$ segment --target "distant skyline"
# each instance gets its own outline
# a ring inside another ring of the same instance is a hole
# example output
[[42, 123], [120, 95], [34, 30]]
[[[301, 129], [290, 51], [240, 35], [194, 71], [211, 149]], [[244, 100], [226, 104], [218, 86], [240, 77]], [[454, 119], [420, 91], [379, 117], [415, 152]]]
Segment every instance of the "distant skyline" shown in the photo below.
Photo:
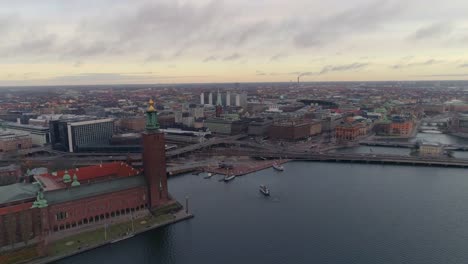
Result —
[[25, 0], [21, 1], [0, 1], [0, 33], [2, 37], [0, 44], [0, 86], [31, 85], [61, 85], [217, 82], [281, 82], [296, 81], [299, 74], [302, 81], [376, 81], [399, 80], [468, 80], [468, 2], [464, 0], [437, 1], [431, 0], [351, 0], [347, 1], [337, 0], [229, 0], [221, 1], [189, 0], [185, 1], [169, 0], [148, 1], [142, 0]]

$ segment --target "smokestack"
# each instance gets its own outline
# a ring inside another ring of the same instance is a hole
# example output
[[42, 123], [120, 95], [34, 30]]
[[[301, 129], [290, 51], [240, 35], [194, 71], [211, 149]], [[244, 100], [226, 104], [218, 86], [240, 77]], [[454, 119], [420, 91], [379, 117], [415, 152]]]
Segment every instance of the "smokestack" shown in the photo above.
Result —
[[297, 80], [297, 84], [301, 83], [300, 82], [300, 77], [302, 76], [298, 75]]

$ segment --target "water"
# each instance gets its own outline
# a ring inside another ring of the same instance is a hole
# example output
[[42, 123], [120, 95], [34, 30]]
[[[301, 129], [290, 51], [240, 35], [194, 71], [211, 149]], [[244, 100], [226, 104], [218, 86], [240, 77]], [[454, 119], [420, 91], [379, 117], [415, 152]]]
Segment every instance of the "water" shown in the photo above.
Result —
[[[207, 180], [199, 176], [187, 175], [169, 179], [170, 192], [182, 202], [186, 194], [190, 196], [190, 210], [195, 214], [195, 218], [159, 230], [155, 230], [122, 242], [101, 248], [57, 262], [65, 264], [140, 263], [307, 263], [365, 264], [388, 263], [435, 264], [466, 263], [468, 255], [468, 177], [466, 170], [445, 168], [302, 162], [287, 163], [283, 173], [269, 169], [238, 178], [229, 183], [218, 182], [217, 176]], [[263, 197], [258, 190], [259, 184], [268, 184], [272, 193], [272, 197]]]

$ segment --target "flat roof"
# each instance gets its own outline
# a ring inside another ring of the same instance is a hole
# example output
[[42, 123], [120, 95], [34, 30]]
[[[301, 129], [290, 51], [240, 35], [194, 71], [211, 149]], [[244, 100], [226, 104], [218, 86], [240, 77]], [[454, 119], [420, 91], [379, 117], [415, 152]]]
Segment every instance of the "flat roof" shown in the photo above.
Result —
[[21, 124], [10, 122], [4, 122], [7, 128], [23, 128], [32, 129], [48, 131], [49, 129], [49, 127], [45, 127], [33, 125], [25, 124]]

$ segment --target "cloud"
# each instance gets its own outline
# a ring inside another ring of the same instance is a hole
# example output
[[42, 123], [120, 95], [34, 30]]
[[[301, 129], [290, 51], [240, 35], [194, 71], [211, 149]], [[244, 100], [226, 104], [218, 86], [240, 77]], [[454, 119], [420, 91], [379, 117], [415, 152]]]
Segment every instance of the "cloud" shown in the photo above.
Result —
[[257, 77], [258, 76], [263, 76], [267, 75], [265, 72], [258, 70], [256, 72]]
[[445, 36], [451, 33], [453, 29], [453, 25], [449, 23], [445, 22], [438, 22], [421, 28], [419, 29], [415, 32], [411, 34], [408, 38], [410, 41], [417, 41], [438, 38]]
[[459, 74], [440, 74], [424, 75], [415, 75], [412, 77], [423, 77], [427, 78], [436, 77], [468, 77], [468, 73], [463, 73]]
[[230, 55], [223, 58], [223, 61], [232, 61], [240, 59], [242, 57], [241, 55], [237, 53], [234, 53]]
[[443, 60], [429, 59], [427, 60], [422, 62], [406, 63], [402, 62], [404, 63], [395, 64], [389, 67], [392, 69], [400, 69], [414, 67], [427, 66], [444, 63], [444, 61]]
[[203, 62], [207, 62], [219, 60], [218, 59], [217, 57], [212, 55], [213, 56], [206, 57], [203, 61]]
[[464, 64], [459, 65], [460, 68], [468, 68], [468, 63], [464, 63]]
[[305, 47], [322, 46], [339, 39], [348, 37], [356, 34], [374, 31], [384, 24], [394, 19], [403, 8], [400, 4], [393, 2], [382, 0], [354, 7], [327, 17], [317, 22], [311, 21], [308, 23], [301, 23], [304, 28], [301, 32], [297, 33], [294, 39], [294, 43], [300, 47]]
[[347, 71], [358, 70], [366, 67], [370, 64], [368, 63], [351, 63], [353, 64], [337, 65], [335, 66], [331, 65], [324, 67], [320, 72], [320, 74], [325, 74], [331, 72], [338, 72]]
[[153, 54], [149, 56], [145, 59], [145, 62], [156, 62], [161, 61], [165, 58], [161, 55], [162, 54], [157, 53]]
[[369, 63], [365, 63], [355, 62], [356, 63], [337, 65], [328, 65], [323, 67], [320, 71], [314, 72], [308, 71], [310, 72], [295, 72], [289, 73], [293, 75], [298, 75], [298, 77], [311, 76], [316, 76], [323, 75], [334, 72], [335, 72], [356, 71], [364, 68], [370, 65]]
[[270, 59], [270, 61], [278, 61], [284, 58], [288, 57], [288, 55], [283, 53], [279, 53], [275, 55], [273, 55]]
[[4, 81], [0, 80], [0, 85], [35, 85], [39, 80], [45, 85], [79, 85], [102, 84], [127, 84], [150, 83], [157, 83], [162, 81], [184, 79], [188, 78], [193, 79], [211, 77], [208, 75], [192, 75], [180, 76], [158, 75], [152, 72], [141, 72], [121, 73], [117, 72], [101, 73], [91, 73], [71, 74], [54, 77], [46, 80], [38, 79], [39, 73], [32, 72], [23, 74], [22, 77], [12, 81]]

